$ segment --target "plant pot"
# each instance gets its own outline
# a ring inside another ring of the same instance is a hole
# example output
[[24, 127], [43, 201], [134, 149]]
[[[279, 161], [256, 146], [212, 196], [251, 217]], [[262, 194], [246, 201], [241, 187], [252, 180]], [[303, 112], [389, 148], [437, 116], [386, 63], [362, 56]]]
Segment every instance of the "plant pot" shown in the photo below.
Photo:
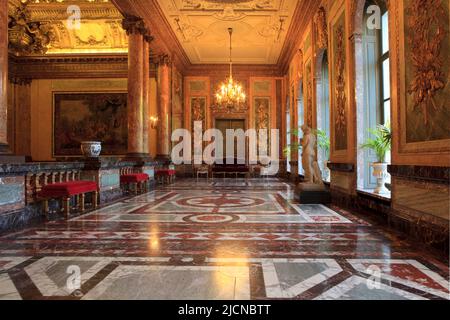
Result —
[[388, 165], [387, 163], [372, 163], [373, 172], [373, 176], [377, 179], [377, 186], [375, 190], [374, 189], [374, 193], [379, 194], [385, 194], [389, 193], [389, 190], [385, 186], [388, 175], [387, 169]]
[[330, 162], [331, 161], [328, 160], [324, 161], [323, 180], [329, 183], [330, 179], [331, 171], [330, 170], [328, 166], [328, 165]]
[[84, 157], [89, 158], [97, 158], [100, 156], [102, 148], [101, 143], [102, 142], [92, 141], [85, 141], [81, 143], [81, 150]]

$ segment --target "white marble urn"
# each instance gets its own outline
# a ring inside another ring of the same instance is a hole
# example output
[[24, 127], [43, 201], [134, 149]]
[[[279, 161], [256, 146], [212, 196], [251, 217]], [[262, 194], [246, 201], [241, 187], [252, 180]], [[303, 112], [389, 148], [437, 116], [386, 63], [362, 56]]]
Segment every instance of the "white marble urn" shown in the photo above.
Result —
[[323, 166], [324, 164], [323, 176], [323, 180], [327, 182], [329, 182], [331, 177], [331, 172], [328, 166], [328, 165], [330, 162], [331, 161], [328, 160], [324, 161]]
[[81, 150], [83, 155], [87, 158], [97, 158], [100, 156], [102, 149], [101, 142], [95, 141], [85, 141], [81, 143]]
[[372, 163], [373, 172], [373, 176], [377, 179], [377, 185], [375, 191], [374, 189], [374, 193], [379, 194], [385, 194], [389, 193], [389, 190], [385, 187], [387, 176], [388, 178], [388, 171], [387, 173], [388, 164], [386, 163]]

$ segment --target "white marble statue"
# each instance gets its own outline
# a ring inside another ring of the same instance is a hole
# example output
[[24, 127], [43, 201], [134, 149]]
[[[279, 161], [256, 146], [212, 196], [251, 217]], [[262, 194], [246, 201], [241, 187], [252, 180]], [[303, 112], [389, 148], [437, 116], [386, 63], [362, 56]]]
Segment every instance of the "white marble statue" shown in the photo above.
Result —
[[305, 183], [314, 184], [323, 184], [322, 176], [321, 171], [318, 164], [316, 160], [316, 145], [317, 141], [316, 136], [312, 134], [312, 130], [307, 125], [303, 125], [301, 128], [303, 132], [303, 138], [301, 139], [302, 151], [302, 162], [303, 168], [305, 172]]

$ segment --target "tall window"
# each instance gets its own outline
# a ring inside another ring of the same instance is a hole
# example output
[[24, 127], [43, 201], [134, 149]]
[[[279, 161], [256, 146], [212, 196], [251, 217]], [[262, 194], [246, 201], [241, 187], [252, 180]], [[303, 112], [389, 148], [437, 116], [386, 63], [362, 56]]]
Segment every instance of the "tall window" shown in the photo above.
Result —
[[[303, 89], [303, 82], [301, 81], [299, 85], [297, 102], [298, 114], [298, 129], [299, 133], [298, 140], [301, 138], [302, 132], [300, 128], [303, 126], [304, 122], [304, 110]], [[298, 157], [299, 161], [298, 162], [298, 174], [303, 176], [304, 172], [301, 159], [302, 159], [302, 151], [300, 148], [298, 152]]]
[[391, 100], [390, 93], [390, 73], [389, 38], [388, 11], [386, 10], [382, 16], [382, 27], [381, 31], [382, 43], [381, 50], [380, 65], [382, 70], [383, 96], [383, 120], [385, 124], [389, 122], [391, 117], [390, 100]]
[[[318, 129], [324, 133], [327, 139], [330, 139], [330, 120], [329, 87], [329, 68], [327, 52], [325, 51], [322, 58], [320, 62], [320, 81], [318, 81], [318, 85], [317, 90], [318, 110], [317, 117]], [[318, 153], [318, 158], [319, 166], [323, 174], [323, 179], [328, 182], [330, 178], [326, 167], [326, 163], [329, 159], [329, 152], [328, 152], [322, 148], [319, 148]]]
[[[384, 1], [378, 1], [368, 0], [365, 4], [363, 26], [363, 43], [362, 47], [364, 62], [363, 71], [364, 75], [364, 108], [358, 109], [358, 121], [362, 122], [363, 126], [359, 126], [364, 132], [359, 143], [362, 143], [372, 135], [366, 131], [370, 128], [375, 128], [380, 124], [386, 125], [390, 122], [391, 116], [390, 75], [389, 42], [389, 29], [388, 20], [389, 14]], [[372, 189], [376, 186], [376, 181], [372, 174], [372, 169], [370, 164], [377, 161], [374, 151], [364, 150], [364, 154], [358, 158], [362, 161], [364, 173], [359, 177], [359, 188], [368, 189]], [[373, 28], [368, 21], [374, 13], [368, 8], [374, 5], [379, 5], [381, 9], [381, 23], [380, 28]], [[389, 163], [392, 157], [389, 152], [385, 160]]]
[[[382, 77], [383, 100], [383, 104], [382, 108], [383, 116], [381, 123], [386, 125], [391, 123], [391, 101], [390, 88], [391, 90], [390, 81], [390, 58], [389, 35], [389, 14], [386, 7], [382, 15], [381, 33], [381, 53], [380, 62]], [[386, 157], [386, 160], [389, 164], [391, 161], [391, 153], [389, 152]]]

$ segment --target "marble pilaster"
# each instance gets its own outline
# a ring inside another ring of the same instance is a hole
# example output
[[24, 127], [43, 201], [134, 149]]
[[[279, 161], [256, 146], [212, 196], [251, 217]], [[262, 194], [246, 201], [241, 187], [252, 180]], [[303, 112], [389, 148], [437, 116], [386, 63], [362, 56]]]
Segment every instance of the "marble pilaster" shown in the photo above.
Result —
[[170, 98], [170, 58], [165, 55], [160, 57], [159, 66], [159, 95], [158, 116], [160, 120], [158, 128], [157, 158], [166, 160], [170, 159], [170, 137], [171, 139], [170, 130], [171, 117]]
[[8, 99], [7, 95], [8, 79], [8, 1], [1, 1], [0, 4], [0, 153], [4, 153], [8, 150], [7, 127], [7, 115]]
[[138, 155], [143, 153], [143, 109], [144, 105], [143, 98], [143, 78], [144, 74], [143, 59], [143, 38], [142, 34], [136, 33], [129, 34], [129, 63], [128, 86], [128, 155]]
[[150, 96], [150, 68], [149, 41], [145, 40], [143, 43], [143, 153], [147, 155], [149, 154], [149, 129], [150, 123], [149, 125], [150, 118], [149, 120]]
[[148, 44], [152, 39], [142, 18], [129, 16], [123, 20], [123, 27], [127, 32], [129, 38], [128, 67], [128, 158], [143, 158], [148, 157], [148, 133], [145, 137], [144, 131], [146, 126], [143, 122], [147, 121], [144, 116], [148, 114], [148, 86], [149, 80], [147, 79], [149, 75], [149, 48]]

